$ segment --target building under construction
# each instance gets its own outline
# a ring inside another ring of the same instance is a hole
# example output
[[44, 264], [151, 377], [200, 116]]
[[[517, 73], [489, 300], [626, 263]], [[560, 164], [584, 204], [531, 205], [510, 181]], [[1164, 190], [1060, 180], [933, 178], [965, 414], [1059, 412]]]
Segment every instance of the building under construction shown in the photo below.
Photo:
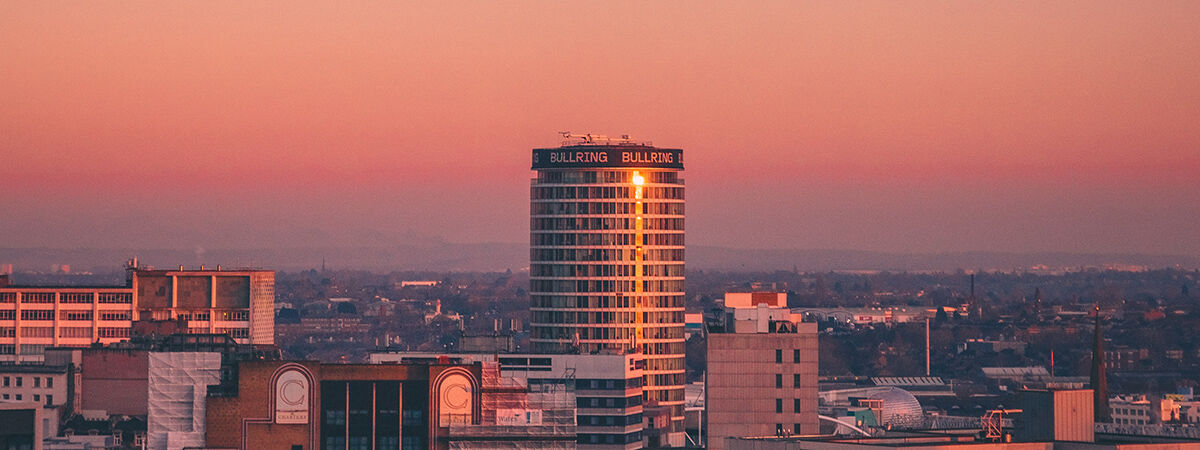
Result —
[[572, 379], [555, 384], [541, 383], [531, 386], [525, 380], [501, 376], [499, 365], [495, 363], [484, 363], [482, 369], [481, 416], [478, 424], [467, 423], [449, 426], [450, 449], [577, 449], [576, 416], [576, 398]]

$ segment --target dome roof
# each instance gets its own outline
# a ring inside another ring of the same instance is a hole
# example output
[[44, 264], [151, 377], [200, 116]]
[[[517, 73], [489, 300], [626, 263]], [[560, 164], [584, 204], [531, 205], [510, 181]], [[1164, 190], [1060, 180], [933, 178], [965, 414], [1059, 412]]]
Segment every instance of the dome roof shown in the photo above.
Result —
[[923, 408], [917, 399], [910, 393], [902, 389], [891, 387], [873, 394], [869, 398], [883, 401], [882, 412], [880, 419], [881, 425], [902, 425], [923, 418]]

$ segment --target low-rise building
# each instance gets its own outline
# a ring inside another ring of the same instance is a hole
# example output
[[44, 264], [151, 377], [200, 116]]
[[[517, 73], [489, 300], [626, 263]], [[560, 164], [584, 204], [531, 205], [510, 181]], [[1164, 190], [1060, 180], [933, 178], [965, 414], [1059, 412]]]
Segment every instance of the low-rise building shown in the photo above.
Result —
[[0, 401], [27, 402], [32, 402], [48, 407], [57, 407], [65, 405], [69, 401], [68, 390], [70, 375], [70, 368], [66, 366], [24, 365], [0, 365]]
[[310, 361], [245, 361], [240, 363], [236, 382], [208, 392], [206, 412], [205, 441], [208, 448], [277, 450], [337, 448], [451, 449], [451, 427], [481, 424], [481, 364], [326, 364]]
[[379, 364], [446, 363], [498, 363], [501, 377], [523, 380], [531, 389], [568, 383], [572, 385], [576, 399], [579, 448], [594, 449], [636, 449], [644, 446], [644, 419], [642, 382], [643, 362], [638, 354], [600, 354], [592, 355], [558, 354], [433, 353], [425, 352], [376, 352], [369, 355], [369, 362]]
[[[777, 307], [766, 301], [751, 301], [747, 307], [729, 307], [729, 293], [723, 322], [710, 325], [707, 340], [707, 369], [705, 391], [707, 448], [718, 450], [725, 448], [726, 438], [736, 436], [814, 434], [818, 432], [817, 404], [817, 340], [815, 323], [792, 321], [791, 311], [783, 307]], [[778, 294], [771, 299], [786, 298], [786, 294]]]

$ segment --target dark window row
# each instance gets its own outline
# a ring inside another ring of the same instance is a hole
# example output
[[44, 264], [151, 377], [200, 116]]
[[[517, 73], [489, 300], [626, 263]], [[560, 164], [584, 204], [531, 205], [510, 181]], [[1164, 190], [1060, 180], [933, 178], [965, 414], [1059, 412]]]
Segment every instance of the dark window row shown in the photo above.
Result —
[[623, 308], [634, 307], [640, 304], [644, 308], [684, 308], [684, 295], [660, 295], [652, 293], [636, 294], [639, 301], [635, 301], [634, 294], [622, 295], [531, 295], [531, 306], [535, 308]]
[[[601, 246], [624, 245], [638, 245], [636, 234], [632, 233], [531, 233], [530, 243], [534, 246]], [[643, 233], [640, 245], [675, 246], [684, 246], [684, 233]]]
[[[621, 186], [595, 187], [585, 187], [533, 186], [531, 190], [531, 199], [536, 200], [602, 199], [633, 199], [635, 189], [631, 187]], [[642, 199], [657, 199], [684, 200], [684, 187], [642, 187]]]
[[[614, 265], [610, 264], [531, 264], [530, 275], [534, 277], [619, 277], [638, 276], [635, 265], [629, 264]], [[662, 277], [683, 277], [685, 273], [683, 264], [643, 264], [641, 276]]]
[[[541, 183], [585, 183], [589, 184], [600, 183], [628, 183], [632, 181], [633, 170], [596, 170], [592, 171], [578, 170], [568, 170], [562, 171], [547, 170], [538, 172], [537, 181]], [[679, 183], [678, 173], [674, 171], [653, 171], [638, 169], [639, 175], [643, 176], [644, 180], [649, 183]]]
[[[532, 202], [530, 211], [532, 215], [599, 215], [632, 214], [638, 213], [635, 202], [623, 202], [603, 201], [601, 202]], [[685, 207], [683, 202], [648, 202], [644, 202], [641, 214], [652, 215], [684, 215]]]
[[[634, 280], [554, 280], [536, 279], [531, 281], [531, 292], [633, 292], [638, 282]], [[644, 292], [684, 292], [684, 280], [678, 279], [676, 280], [644, 280], [640, 282]]]

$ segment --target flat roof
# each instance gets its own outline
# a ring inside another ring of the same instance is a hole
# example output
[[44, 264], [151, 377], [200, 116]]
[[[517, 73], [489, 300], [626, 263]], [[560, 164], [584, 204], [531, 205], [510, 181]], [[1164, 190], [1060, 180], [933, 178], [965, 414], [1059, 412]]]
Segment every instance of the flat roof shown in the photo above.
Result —
[[39, 364], [0, 364], [0, 373], [67, 373], [67, 366], [50, 366]]

